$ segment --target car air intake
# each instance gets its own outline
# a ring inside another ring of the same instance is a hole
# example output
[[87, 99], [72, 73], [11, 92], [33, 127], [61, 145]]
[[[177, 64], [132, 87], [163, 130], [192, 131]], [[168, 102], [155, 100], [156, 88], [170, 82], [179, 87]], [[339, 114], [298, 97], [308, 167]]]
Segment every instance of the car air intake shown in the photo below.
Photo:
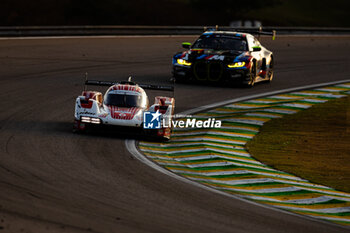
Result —
[[220, 80], [223, 74], [223, 66], [220, 62], [212, 61], [199, 61], [194, 64], [193, 73], [194, 71], [194, 76], [195, 76], [197, 80], [204, 81], [206, 80], [211, 81], [216, 81]]

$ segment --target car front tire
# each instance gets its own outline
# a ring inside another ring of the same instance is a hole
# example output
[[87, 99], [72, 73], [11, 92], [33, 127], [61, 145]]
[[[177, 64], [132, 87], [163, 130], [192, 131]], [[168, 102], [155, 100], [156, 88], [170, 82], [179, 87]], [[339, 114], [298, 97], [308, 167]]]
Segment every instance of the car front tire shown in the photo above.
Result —
[[244, 83], [245, 86], [248, 87], [252, 87], [254, 86], [257, 74], [256, 75], [257, 69], [256, 64], [254, 61], [253, 64], [248, 74], [247, 73], [247, 78]]
[[271, 82], [273, 78], [274, 74], [274, 61], [272, 56], [271, 58], [268, 71], [267, 76], [269, 82]]

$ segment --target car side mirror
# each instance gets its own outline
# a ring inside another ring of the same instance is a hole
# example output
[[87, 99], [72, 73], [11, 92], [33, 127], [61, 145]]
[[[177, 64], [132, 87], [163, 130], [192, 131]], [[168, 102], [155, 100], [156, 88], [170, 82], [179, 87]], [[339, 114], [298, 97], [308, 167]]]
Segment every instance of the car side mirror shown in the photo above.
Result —
[[191, 43], [187, 42], [183, 42], [182, 45], [183, 48], [190, 49], [191, 45]]
[[253, 48], [253, 52], [261, 51], [261, 47], [259, 46], [254, 46]]

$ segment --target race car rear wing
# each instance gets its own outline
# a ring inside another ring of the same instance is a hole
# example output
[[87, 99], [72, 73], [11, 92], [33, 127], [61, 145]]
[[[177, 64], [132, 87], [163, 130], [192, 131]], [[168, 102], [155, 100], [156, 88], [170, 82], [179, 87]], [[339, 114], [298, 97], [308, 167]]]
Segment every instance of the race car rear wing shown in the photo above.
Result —
[[165, 86], [159, 85], [143, 84], [138, 84], [141, 88], [145, 89], [154, 90], [171, 91], [173, 92], [174, 90], [174, 86]]
[[[104, 86], [111, 86], [117, 84], [125, 84], [136, 85], [134, 82], [128, 81], [115, 82], [111, 81], [107, 81], [91, 80], [86, 80], [85, 83], [85, 85]], [[151, 84], [136, 84], [140, 87], [144, 89], [153, 90], [169, 91], [174, 92], [174, 87], [172, 86], [155, 85]]]
[[262, 27], [258, 27], [260, 28], [258, 30], [254, 29], [238, 29], [235, 31], [239, 32], [243, 32], [244, 34], [244, 32], [257, 35], [259, 36], [262, 35], [267, 35], [272, 36], [272, 40], [275, 40], [276, 36], [276, 30], [267, 31], [263, 31]]
[[[272, 36], [272, 40], [275, 40], [276, 36], [276, 30], [267, 31], [263, 31], [262, 27], [257, 28], [259, 29], [253, 28], [249, 29], [249, 28], [244, 29], [240, 28], [236, 28], [222, 27], [224, 28], [220, 28], [221, 31], [232, 31], [237, 32], [254, 34], [259, 36], [262, 35], [267, 35]], [[219, 28], [217, 24], [215, 28], [210, 28], [204, 27], [204, 31], [217, 31], [219, 30]]]

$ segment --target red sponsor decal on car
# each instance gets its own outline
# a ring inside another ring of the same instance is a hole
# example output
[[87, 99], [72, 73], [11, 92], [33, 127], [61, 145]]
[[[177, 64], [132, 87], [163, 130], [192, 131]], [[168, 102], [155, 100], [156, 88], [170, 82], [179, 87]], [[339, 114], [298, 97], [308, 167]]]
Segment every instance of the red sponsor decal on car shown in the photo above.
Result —
[[108, 108], [110, 112], [112, 118], [114, 119], [131, 120], [133, 119], [135, 115], [135, 114], [141, 109], [136, 107], [128, 108], [122, 108], [114, 106], [108, 106]]

